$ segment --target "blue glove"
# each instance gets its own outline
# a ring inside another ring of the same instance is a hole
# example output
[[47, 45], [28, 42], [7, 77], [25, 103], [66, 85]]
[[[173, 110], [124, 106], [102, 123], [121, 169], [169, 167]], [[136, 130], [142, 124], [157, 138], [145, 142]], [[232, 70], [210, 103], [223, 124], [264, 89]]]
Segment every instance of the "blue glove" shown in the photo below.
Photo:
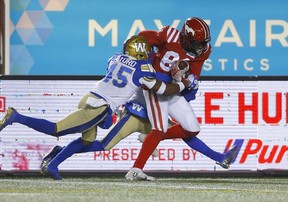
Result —
[[188, 80], [190, 83], [188, 87], [188, 90], [193, 89], [197, 89], [199, 86], [198, 82], [199, 84], [197, 77], [192, 74], [191, 74], [185, 79]]
[[185, 97], [183, 98], [185, 98], [187, 102], [189, 102], [196, 99], [196, 94], [198, 90], [198, 88], [195, 89], [191, 88], [193, 89], [188, 90], [190, 89], [186, 89], [181, 92], [181, 95]]
[[199, 83], [197, 77], [192, 74], [190, 74], [187, 78], [187, 79], [190, 83], [188, 87], [188, 89], [183, 90], [181, 93], [181, 94], [186, 100], [188, 102], [192, 100], [195, 100], [196, 98], [196, 94], [198, 90], [199, 86]]

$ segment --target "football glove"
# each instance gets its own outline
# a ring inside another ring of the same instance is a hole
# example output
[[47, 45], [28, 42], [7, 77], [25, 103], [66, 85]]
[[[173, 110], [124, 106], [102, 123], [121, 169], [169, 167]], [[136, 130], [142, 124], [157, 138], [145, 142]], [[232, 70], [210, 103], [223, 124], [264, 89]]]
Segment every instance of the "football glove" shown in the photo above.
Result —
[[199, 85], [199, 84], [198, 80], [196, 76], [192, 74], [190, 74], [187, 78], [186, 80], [190, 81], [189, 82], [188, 90], [193, 89], [198, 89]]
[[186, 89], [181, 92], [181, 95], [185, 98], [187, 102], [189, 102], [196, 99], [196, 95], [198, 90], [198, 88], [196, 89], [189, 89], [191, 90]]
[[173, 63], [171, 68], [170, 71], [173, 78], [175, 80], [179, 82], [185, 77], [185, 73], [188, 71], [189, 67], [189, 63], [183, 60], [178, 60], [180, 61], [177, 61]]

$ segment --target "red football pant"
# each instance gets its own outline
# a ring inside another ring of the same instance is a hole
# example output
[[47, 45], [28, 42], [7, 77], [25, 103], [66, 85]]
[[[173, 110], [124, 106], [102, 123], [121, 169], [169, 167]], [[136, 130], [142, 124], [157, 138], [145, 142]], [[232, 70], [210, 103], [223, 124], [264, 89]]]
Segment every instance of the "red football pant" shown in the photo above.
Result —
[[133, 166], [134, 167], [142, 169], [145, 165], [148, 159], [165, 135], [165, 133], [161, 131], [156, 130], [152, 130], [147, 136], [144, 141], [142, 145], [142, 147], [138, 156]]

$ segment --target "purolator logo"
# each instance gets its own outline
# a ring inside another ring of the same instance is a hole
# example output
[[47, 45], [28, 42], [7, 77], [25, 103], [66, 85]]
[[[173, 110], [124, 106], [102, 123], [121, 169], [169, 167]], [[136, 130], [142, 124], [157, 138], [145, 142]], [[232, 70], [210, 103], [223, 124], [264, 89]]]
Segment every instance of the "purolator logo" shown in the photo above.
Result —
[[[226, 145], [225, 150], [226, 150], [231, 147], [231, 146], [233, 142], [234, 141], [234, 145], [238, 146], [239, 150], [234, 161], [238, 161], [240, 164], [244, 164], [249, 157], [257, 155], [258, 159], [258, 163], [260, 164], [271, 163], [277, 163], [275, 164], [281, 163], [285, 155], [288, 155], [288, 145], [268, 144], [264, 144], [262, 140], [258, 139], [247, 139], [249, 140], [241, 139], [235, 139], [235, 141], [232, 139], [229, 139]], [[239, 154], [242, 149], [243, 153], [239, 156]], [[244, 143], [245, 142], [246, 142], [247, 141], [246, 147]]]

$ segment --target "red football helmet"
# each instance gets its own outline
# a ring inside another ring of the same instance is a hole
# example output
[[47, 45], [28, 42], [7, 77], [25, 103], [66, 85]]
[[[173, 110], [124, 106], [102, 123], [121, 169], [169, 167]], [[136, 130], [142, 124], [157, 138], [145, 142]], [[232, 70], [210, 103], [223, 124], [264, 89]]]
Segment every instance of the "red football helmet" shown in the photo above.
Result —
[[181, 44], [185, 52], [198, 56], [204, 52], [208, 46], [207, 45], [210, 41], [211, 40], [209, 27], [208, 26], [204, 20], [196, 17], [192, 17], [194, 18], [188, 18], [185, 22], [183, 26], [180, 34], [180, 38]]

